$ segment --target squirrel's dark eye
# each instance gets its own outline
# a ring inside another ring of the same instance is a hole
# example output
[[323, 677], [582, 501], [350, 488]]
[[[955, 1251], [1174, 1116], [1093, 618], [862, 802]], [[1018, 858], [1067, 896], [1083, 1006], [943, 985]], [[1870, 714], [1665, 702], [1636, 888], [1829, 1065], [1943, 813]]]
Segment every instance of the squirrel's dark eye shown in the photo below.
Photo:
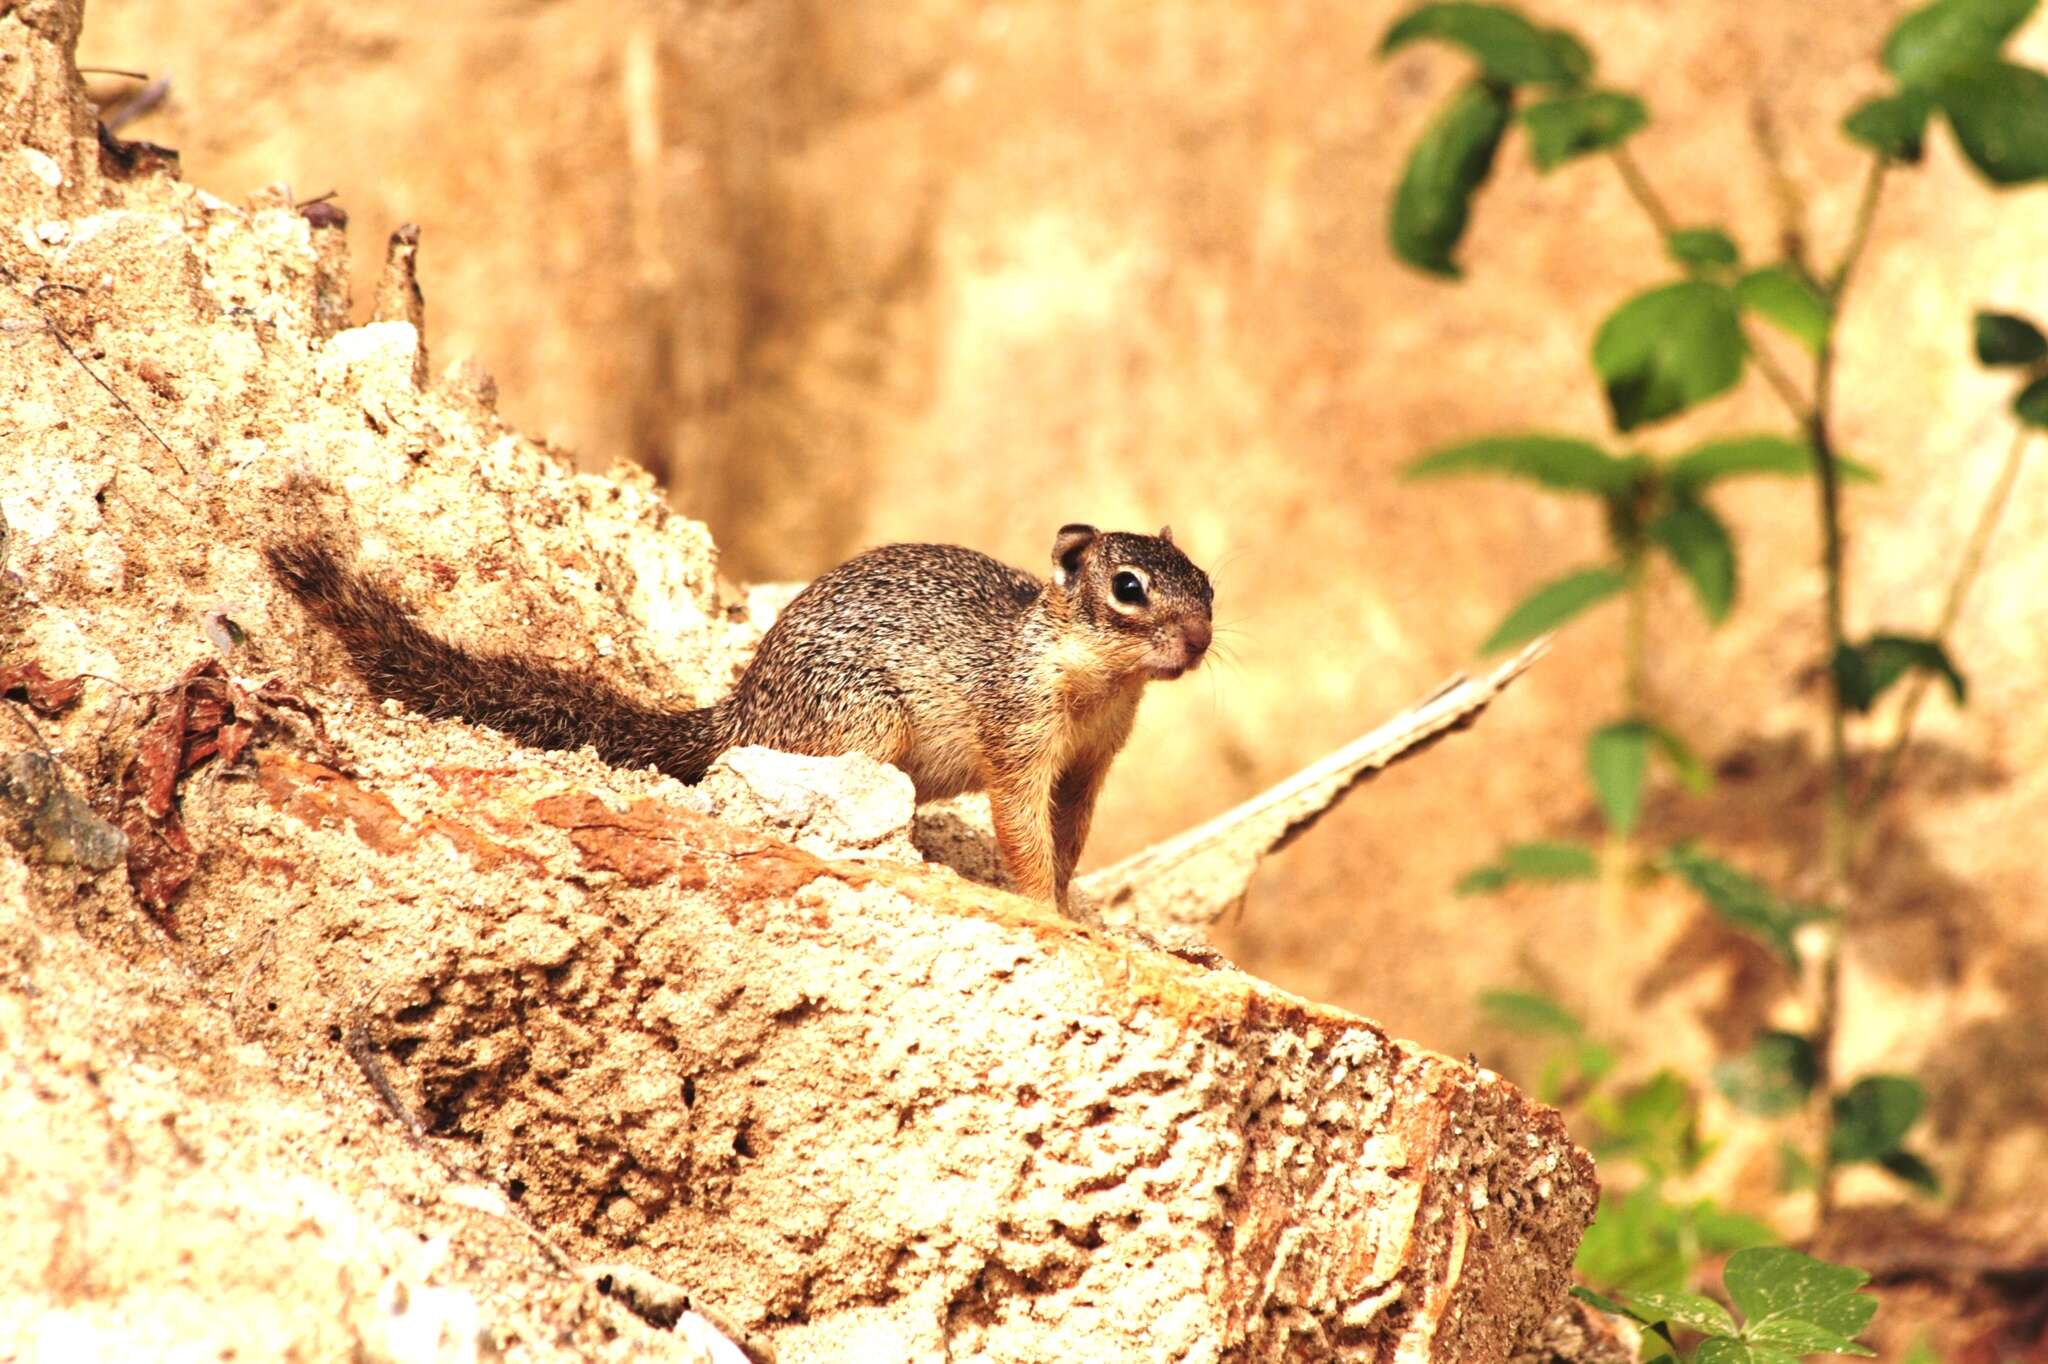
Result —
[[1129, 605], [1143, 605], [1146, 601], [1146, 592], [1143, 584], [1136, 574], [1128, 571], [1122, 571], [1114, 575], [1111, 583], [1112, 593], [1117, 601]]

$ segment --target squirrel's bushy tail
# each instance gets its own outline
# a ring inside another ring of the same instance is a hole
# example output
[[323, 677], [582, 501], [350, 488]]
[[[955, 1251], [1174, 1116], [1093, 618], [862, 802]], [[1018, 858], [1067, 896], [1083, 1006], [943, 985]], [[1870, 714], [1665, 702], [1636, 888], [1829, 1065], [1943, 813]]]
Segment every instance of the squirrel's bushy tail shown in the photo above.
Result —
[[397, 599], [362, 575], [332, 545], [308, 539], [266, 546], [265, 555], [272, 573], [342, 645], [372, 691], [434, 718], [455, 718], [488, 725], [536, 747], [565, 750], [592, 744], [607, 763], [623, 767], [652, 766], [693, 784], [729, 744], [725, 709], [661, 710], [638, 703], [601, 679], [503, 654], [470, 653], [423, 628]]

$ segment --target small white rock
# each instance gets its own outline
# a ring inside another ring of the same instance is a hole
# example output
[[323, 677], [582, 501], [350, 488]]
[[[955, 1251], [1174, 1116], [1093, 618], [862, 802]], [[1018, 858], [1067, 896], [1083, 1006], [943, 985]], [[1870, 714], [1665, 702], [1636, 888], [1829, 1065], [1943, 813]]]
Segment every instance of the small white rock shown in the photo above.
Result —
[[49, 155], [35, 148], [23, 146], [17, 150], [32, 175], [52, 189], [63, 185], [64, 178], [61, 166]]

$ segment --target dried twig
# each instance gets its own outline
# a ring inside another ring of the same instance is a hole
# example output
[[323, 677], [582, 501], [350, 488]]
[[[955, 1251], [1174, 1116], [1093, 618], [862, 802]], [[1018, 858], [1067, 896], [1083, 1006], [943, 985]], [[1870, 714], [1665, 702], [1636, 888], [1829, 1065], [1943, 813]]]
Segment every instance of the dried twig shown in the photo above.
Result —
[[[1944, 645], [1958, 620], [1965, 601], [1982, 568], [1989, 546], [2014, 489], [2034, 430], [2023, 423], [2017, 429], [2004, 462], [1980, 512], [1951, 581], [1931, 638]], [[1876, 773], [1862, 795], [1858, 813], [1867, 822], [1889, 790], [1911, 738], [1917, 714], [1933, 680], [1933, 674], [1922, 671], [1908, 683], [1892, 737], [1879, 762]]]
[[1454, 677], [1421, 702], [1385, 724], [1222, 815], [1081, 879], [1079, 887], [1109, 921], [1144, 925], [1209, 923], [1242, 899], [1251, 878], [1264, 858], [1290, 844], [1367, 778], [1473, 722], [1492, 700], [1549, 648], [1546, 636], [1481, 678]]
[[[108, 110], [101, 118], [101, 123], [108, 133], [114, 133], [160, 106], [168, 96], [170, 89], [169, 77], [159, 77], [147, 82], [143, 87], [117, 106]], [[112, 72], [119, 75], [139, 76], [139, 73]]]
[[[28, 292], [28, 299], [39, 315], [43, 329], [69, 357], [75, 363], [170, 456], [181, 472], [189, 477], [190, 471], [176, 452], [150, 422], [79, 354], [56, 321], [43, 312], [42, 296], [47, 290], [75, 288], [67, 285], [44, 285]], [[0, 279], [17, 289], [21, 287], [19, 279], [10, 268], [0, 264]]]
[[356, 1023], [346, 1031], [343, 1041], [344, 1049], [357, 1066], [386, 1110], [398, 1120], [413, 1140], [418, 1141], [424, 1134], [424, 1128], [396, 1090], [376, 1053], [375, 1044], [364, 1026]]

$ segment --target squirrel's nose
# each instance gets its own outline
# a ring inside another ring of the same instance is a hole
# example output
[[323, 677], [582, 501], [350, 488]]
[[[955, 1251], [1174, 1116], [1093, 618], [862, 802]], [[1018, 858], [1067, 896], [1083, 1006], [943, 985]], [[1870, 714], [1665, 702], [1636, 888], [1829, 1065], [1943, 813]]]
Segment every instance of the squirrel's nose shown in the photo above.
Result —
[[1193, 618], [1183, 622], [1182, 632], [1185, 643], [1191, 657], [1198, 657], [1205, 652], [1212, 639], [1212, 625], [1207, 619]]

